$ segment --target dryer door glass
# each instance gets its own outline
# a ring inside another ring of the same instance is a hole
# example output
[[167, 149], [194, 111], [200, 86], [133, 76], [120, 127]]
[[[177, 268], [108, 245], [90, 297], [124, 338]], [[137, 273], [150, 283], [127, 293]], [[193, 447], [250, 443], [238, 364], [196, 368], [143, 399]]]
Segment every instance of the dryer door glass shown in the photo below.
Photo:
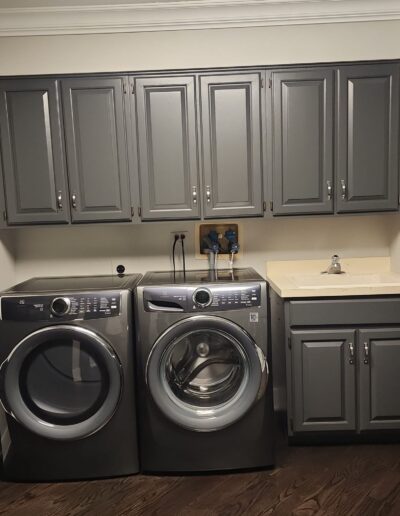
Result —
[[73, 439], [83, 437], [94, 432], [103, 426], [115, 411], [121, 390], [121, 374], [119, 362], [109, 345], [95, 333], [81, 328], [70, 326], [55, 326], [37, 331], [22, 341], [15, 349], [3, 366], [5, 398], [10, 412], [16, 419], [34, 432], [49, 438], [62, 439]]
[[247, 333], [233, 322], [218, 317], [208, 316], [195, 316], [183, 320], [172, 327], [160, 337], [154, 346], [148, 362], [147, 379], [153, 398], [165, 415], [182, 426], [196, 431], [212, 431], [226, 427], [238, 420], [250, 409], [264, 391], [267, 379], [267, 368], [265, 356]]

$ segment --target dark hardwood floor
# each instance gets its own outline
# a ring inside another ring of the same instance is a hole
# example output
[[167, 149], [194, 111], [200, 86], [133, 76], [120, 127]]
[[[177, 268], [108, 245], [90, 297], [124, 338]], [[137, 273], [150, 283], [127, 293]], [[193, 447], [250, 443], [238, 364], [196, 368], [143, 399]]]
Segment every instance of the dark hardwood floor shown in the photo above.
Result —
[[274, 470], [245, 473], [176, 477], [137, 476], [96, 481], [47, 484], [30, 484], [0, 483], [0, 514], [10, 516], [85, 516], [92, 515], [103, 516], [142, 515], [179, 516], [290, 515], [375, 516], [400, 515], [400, 445], [352, 445], [285, 448], [279, 455], [278, 465]]

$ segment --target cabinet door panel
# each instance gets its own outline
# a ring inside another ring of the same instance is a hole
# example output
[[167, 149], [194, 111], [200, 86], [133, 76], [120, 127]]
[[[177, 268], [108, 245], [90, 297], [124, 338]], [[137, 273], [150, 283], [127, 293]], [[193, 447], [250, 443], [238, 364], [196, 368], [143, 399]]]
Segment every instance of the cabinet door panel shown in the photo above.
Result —
[[204, 195], [204, 213], [206, 217], [224, 217], [258, 215], [262, 215], [262, 172], [261, 149], [260, 100], [260, 75], [256, 73], [222, 76], [204, 76], [200, 78], [201, 89], [203, 161], [205, 190]]
[[294, 403], [293, 411], [294, 431], [355, 430], [355, 369], [354, 360], [351, 356], [350, 348], [355, 346], [354, 342], [355, 332], [347, 330], [337, 330], [333, 331], [291, 331], [292, 351], [293, 393]]
[[76, 196], [76, 207], [72, 206], [72, 218], [74, 222], [102, 220], [131, 220], [131, 207], [129, 187], [127, 151], [122, 84], [122, 78], [91, 78], [89, 79], [71, 79], [62, 81], [62, 87], [65, 117], [65, 127], [70, 186], [70, 194]]
[[337, 185], [337, 208], [338, 212], [353, 211], [398, 210], [398, 136], [399, 82], [397, 65], [379, 65], [343, 67], [339, 72], [338, 111], [338, 162]]
[[165, 77], [161, 78], [136, 78], [137, 121], [139, 148], [139, 166], [141, 189], [142, 219], [175, 219], [196, 218], [200, 216], [198, 175], [194, 77]]
[[274, 214], [307, 213], [329, 213], [333, 211], [333, 147], [332, 143], [333, 125], [333, 71], [320, 69], [313, 71], [300, 71], [273, 73], [273, 97], [274, 101], [273, 116], [274, 131], [273, 166], [273, 184]]
[[48, 223], [60, 223], [68, 221], [69, 215], [66, 201], [67, 197], [65, 169], [65, 160], [63, 152], [60, 117], [58, 86], [57, 81], [49, 79], [2, 81], [0, 87], [0, 123], [2, 139], [2, 149], [8, 224]]
[[400, 329], [381, 329], [376, 331], [360, 330], [359, 354], [360, 360], [360, 430], [379, 429], [400, 429], [400, 376], [399, 372], [400, 362]]

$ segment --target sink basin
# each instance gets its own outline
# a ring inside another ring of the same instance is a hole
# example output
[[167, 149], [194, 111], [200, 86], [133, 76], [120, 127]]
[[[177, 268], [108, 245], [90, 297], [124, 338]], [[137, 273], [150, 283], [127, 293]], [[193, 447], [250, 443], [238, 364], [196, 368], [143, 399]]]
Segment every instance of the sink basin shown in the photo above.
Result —
[[390, 286], [400, 286], [400, 275], [391, 273], [381, 274], [366, 273], [362, 274], [346, 274], [299, 274], [291, 276], [291, 280], [295, 283], [298, 288], [307, 289], [334, 288], [344, 288], [365, 287], [381, 285]]

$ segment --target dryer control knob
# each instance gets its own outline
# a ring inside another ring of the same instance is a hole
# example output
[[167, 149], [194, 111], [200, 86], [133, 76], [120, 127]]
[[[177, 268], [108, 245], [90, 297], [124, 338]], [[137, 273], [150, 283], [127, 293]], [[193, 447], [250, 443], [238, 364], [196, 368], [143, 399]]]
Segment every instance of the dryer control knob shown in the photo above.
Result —
[[59, 298], [55, 298], [52, 300], [50, 308], [52, 313], [57, 317], [65, 315], [69, 312], [71, 304], [70, 298], [60, 297]]
[[199, 288], [194, 292], [193, 296], [193, 300], [196, 306], [203, 308], [208, 307], [212, 302], [212, 296], [211, 292], [207, 289], [203, 288]]

